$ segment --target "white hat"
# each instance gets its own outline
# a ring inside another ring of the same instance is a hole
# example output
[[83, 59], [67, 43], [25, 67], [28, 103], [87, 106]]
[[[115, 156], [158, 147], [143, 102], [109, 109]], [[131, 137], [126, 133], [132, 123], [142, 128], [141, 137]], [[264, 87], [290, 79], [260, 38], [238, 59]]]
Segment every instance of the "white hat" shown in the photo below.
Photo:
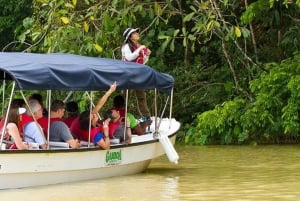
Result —
[[26, 109], [22, 107], [19, 107], [18, 110], [19, 114], [22, 114], [26, 112]]
[[125, 41], [127, 41], [132, 33], [137, 32], [139, 32], [139, 28], [128, 28], [124, 31], [123, 36], [125, 37]]

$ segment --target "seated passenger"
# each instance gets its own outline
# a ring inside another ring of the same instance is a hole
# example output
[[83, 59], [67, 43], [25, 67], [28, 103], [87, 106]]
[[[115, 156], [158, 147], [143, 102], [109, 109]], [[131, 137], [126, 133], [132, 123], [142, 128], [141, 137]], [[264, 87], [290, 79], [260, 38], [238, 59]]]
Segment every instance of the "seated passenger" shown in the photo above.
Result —
[[31, 94], [28, 98], [28, 100], [30, 100], [34, 99], [38, 101], [42, 107], [43, 109], [43, 116], [47, 117], [48, 115], [48, 110], [47, 112], [46, 108], [44, 108], [43, 102], [43, 98], [41, 94], [35, 93]]
[[15, 100], [14, 98], [11, 102], [11, 108], [17, 108], [21, 107], [25, 108], [26, 105], [24, 100], [20, 98], [16, 98]]
[[25, 113], [26, 109], [24, 108], [10, 108], [8, 112], [7, 123], [5, 128], [4, 127], [4, 125], [1, 125], [1, 132], [5, 129], [4, 136], [6, 135], [12, 138], [12, 139], [14, 143], [8, 148], [13, 149], [28, 149], [32, 148], [31, 143], [23, 143], [23, 140], [18, 127], [20, 120], [20, 115], [24, 113]]
[[79, 117], [74, 120], [70, 128], [72, 133], [81, 140], [92, 142], [97, 145], [104, 149], [110, 149], [109, 130], [108, 126], [110, 119], [108, 119], [103, 122], [103, 126], [99, 127], [97, 127], [95, 122], [97, 122], [97, 121], [93, 121], [93, 119], [97, 119], [98, 120], [98, 115], [94, 114], [92, 114], [88, 111], [83, 111], [79, 116]]
[[[16, 98], [11, 101], [11, 106], [9, 107], [14, 108], [25, 108], [26, 106], [26, 104], [24, 100], [20, 98]], [[21, 113], [20, 120], [18, 127], [21, 134], [22, 136], [23, 131], [23, 127], [21, 126], [21, 122], [25, 113], [23, 113], [22, 115]]]
[[[126, 125], [125, 124], [125, 118], [121, 118], [119, 113], [118, 111], [114, 109], [111, 109], [107, 111], [105, 115], [105, 119], [111, 119], [110, 123], [109, 124], [109, 134], [111, 138], [116, 138], [120, 139], [120, 142], [129, 143], [131, 143], [131, 128], [127, 125], [130, 125], [130, 121], [128, 117], [126, 120]], [[126, 128], [124, 127], [126, 126]]]
[[38, 119], [37, 120], [37, 121], [42, 128], [45, 138], [47, 139], [48, 135], [48, 117], [44, 116]]
[[[134, 115], [128, 112], [127, 113], [127, 117], [128, 117], [130, 121], [130, 125], [129, 125], [131, 129], [133, 134], [142, 135], [146, 133], [146, 131], [147, 127], [151, 125], [152, 121], [151, 120], [147, 120], [142, 122], [138, 122], [134, 116]], [[114, 97], [113, 104], [113, 109], [117, 110], [119, 113], [121, 118], [124, 117], [125, 117], [125, 101], [123, 96], [122, 95], [118, 95]]]
[[68, 102], [66, 105], [67, 117], [62, 120], [67, 124], [67, 126], [70, 128], [73, 121], [75, 119], [78, 117], [79, 111], [78, 104], [74, 101], [70, 101], [72, 102]]
[[63, 102], [59, 100], [54, 100], [51, 105], [50, 118], [50, 136], [49, 134], [50, 141], [63, 142], [67, 142], [71, 148], [76, 148], [80, 147], [80, 144], [78, 140], [73, 138], [73, 137], [67, 125], [62, 121], [62, 117], [64, 116], [65, 108], [65, 106]]
[[44, 135], [45, 135], [45, 138], [47, 138], [48, 128], [48, 112], [45, 107], [44, 109], [43, 103], [43, 99], [42, 95], [37, 93], [35, 93], [31, 94], [28, 98], [29, 102], [31, 100], [37, 100], [41, 106], [42, 107], [42, 111], [43, 117], [42, 117], [38, 119], [37, 120], [41, 127], [42, 127]]
[[[77, 137], [82, 140], [89, 141], [94, 143], [98, 145], [104, 149], [109, 149], [110, 145], [109, 135], [107, 126], [109, 122], [109, 119], [103, 122], [104, 123], [103, 127], [97, 127], [97, 123], [99, 119], [98, 114], [99, 111], [103, 106], [107, 100], [110, 95], [115, 91], [117, 86], [116, 82], [114, 82], [110, 87], [110, 88], [101, 98], [93, 109], [91, 114], [89, 111], [82, 112], [79, 116], [79, 117], [74, 120], [70, 128], [71, 132]], [[91, 131], [89, 132], [89, 125], [91, 125]], [[90, 137], [89, 139], [89, 134], [90, 132]]]
[[[31, 110], [27, 109], [27, 117], [25, 116], [26, 115], [22, 116], [23, 123], [22, 124], [23, 128], [24, 140], [26, 142], [31, 142], [38, 143], [40, 147], [40, 148], [45, 149], [47, 148], [46, 140], [41, 127], [38, 123], [34, 121], [37, 120], [43, 117], [43, 109], [39, 102], [37, 100], [33, 99], [32, 99], [28, 101], [28, 104]], [[32, 116], [31, 112], [33, 112], [33, 113], [35, 120], [32, 118]], [[24, 123], [24, 118], [26, 117], [27, 121], [25, 122]], [[28, 119], [31, 118], [31, 120]]]

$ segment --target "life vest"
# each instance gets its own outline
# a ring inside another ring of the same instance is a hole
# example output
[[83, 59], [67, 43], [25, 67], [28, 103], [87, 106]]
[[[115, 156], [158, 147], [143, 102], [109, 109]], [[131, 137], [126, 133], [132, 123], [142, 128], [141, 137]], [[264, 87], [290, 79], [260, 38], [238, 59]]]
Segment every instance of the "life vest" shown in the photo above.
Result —
[[[142, 49], [139, 53], [139, 55], [134, 59], [130, 61], [133, 62], [141, 64], [144, 64], [145, 62], [144, 58], [147, 51], [148, 51], [147, 48]], [[133, 46], [133, 53], [137, 48], [138, 50], [138, 46], [134, 45], [136, 46]], [[124, 59], [125, 61], [129, 61], [125, 58]]]
[[33, 117], [28, 115], [24, 113], [25, 114], [21, 114], [21, 119], [19, 123], [19, 129], [22, 134], [24, 130], [24, 126], [30, 122], [34, 121]]
[[76, 116], [70, 116], [65, 118], [64, 117], [63, 122], [67, 124], [66, 125], [70, 128], [72, 124], [72, 122], [78, 117]]
[[[43, 132], [44, 133], [46, 140], [48, 136], [47, 137], [48, 129], [48, 117], [42, 116], [44, 117], [42, 117], [38, 119], [37, 120], [37, 121], [42, 128], [43, 130]], [[59, 121], [64, 121], [60, 118], [50, 118], [50, 125], [52, 122]]]
[[[4, 137], [3, 135], [3, 140], [4, 140], [8, 141], [6, 143], [6, 149], [17, 149], [16, 145], [15, 143], [11, 141], [10, 136], [6, 129], [5, 128]], [[2, 132], [4, 128], [3, 129], [4, 125], [4, 119], [5, 118], [1, 119], [0, 124], [0, 138], [1, 136]]]
[[110, 109], [112, 110], [113, 109], [119, 112], [120, 116], [121, 117], [125, 117], [125, 109], [121, 108], [115, 108], [117, 107]]
[[79, 122], [79, 118], [77, 117], [72, 123], [70, 129], [71, 132], [74, 136], [80, 140], [88, 141], [93, 142], [95, 135], [100, 132], [103, 132], [103, 128], [101, 127], [95, 127], [91, 128], [90, 135], [90, 141], [89, 138], [89, 130], [86, 130], [80, 129]]
[[116, 122], [110, 122], [108, 126], [109, 128], [109, 136], [110, 138], [114, 138], [114, 133], [116, 129], [120, 124], [120, 122], [118, 121]]
[[48, 117], [42, 116], [44, 117], [39, 118], [37, 121], [41, 127], [42, 127], [43, 131], [44, 134], [46, 139], [47, 139], [48, 125]]
[[[0, 133], [1, 131], [0, 135], [1, 137], [2, 129], [6, 129], [5, 130], [3, 138], [4, 139], [8, 141], [6, 145], [6, 149], [18, 149], [16, 144], [12, 141], [11, 141], [9, 133], [8, 133], [6, 128], [4, 128], [4, 119], [2, 119], [0, 123]], [[21, 139], [22, 138], [23, 140], [23, 137], [20, 132]], [[20, 122], [19, 123], [20, 125]]]

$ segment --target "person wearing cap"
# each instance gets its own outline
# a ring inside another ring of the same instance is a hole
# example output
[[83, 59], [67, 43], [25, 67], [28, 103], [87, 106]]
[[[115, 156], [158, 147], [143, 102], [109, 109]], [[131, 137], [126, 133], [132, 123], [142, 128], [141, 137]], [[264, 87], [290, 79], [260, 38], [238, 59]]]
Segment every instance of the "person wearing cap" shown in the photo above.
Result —
[[150, 49], [145, 46], [146, 45], [141, 45], [139, 42], [140, 37], [139, 34], [139, 28], [128, 28], [124, 31], [123, 35], [125, 38], [124, 44], [123, 44], [121, 49], [122, 55], [122, 59], [126, 61], [129, 61], [138, 63], [142, 64], [146, 64], [148, 60], [151, 53]]
[[[7, 135], [11, 137], [13, 142], [15, 142], [8, 148], [11, 149], [29, 149], [32, 147], [31, 143], [23, 143], [23, 140], [19, 130], [18, 124], [19, 126], [20, 118], [21, 114], [25, 113], [26, 109], [21, 107], [17, 108], [15, 108], [11, 107], [8, 112], [7, 117], [7, 122], [4, 133], [4, 136]], [[0, 129], [3, 130], [4, 124], [3, 126], [2, 124]], [[4, 132], [0, 131], [2, 132], [1, 134]]]
[[[139, 28], [128, 28], [124, 31], [123, 35], [125, 38], [124, 42], [121, 48], [122, 58], [122, 60], [127, 61], [133, 62], [141, 64], [146, 64], [148, 60], [151, 53], [150, 49], [146, 47], [146, 46], [139, 43], [140, 36], [139, 33]], [[150, 116], [150, 112], [148, 107], [147, 102], [146, 92], [143, 90], [137, 90], [135, 91], [138, 102], [138, 107], [139, 111], [142, 117], [143, 116], [149, 117]]]

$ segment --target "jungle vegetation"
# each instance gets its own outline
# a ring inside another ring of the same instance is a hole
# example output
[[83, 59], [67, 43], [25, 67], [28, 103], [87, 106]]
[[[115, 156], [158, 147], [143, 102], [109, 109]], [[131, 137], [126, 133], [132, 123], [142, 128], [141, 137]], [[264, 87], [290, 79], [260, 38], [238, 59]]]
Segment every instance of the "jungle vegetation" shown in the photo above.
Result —
[[146, 64], [159, 71], [171, 74], [175, 79], [173, 114], [182, 124], [179, 140], [185, 143], [194, 145], [215, 144], [281, 143], [298, 143], [300, 128], [300, 96], [299, 92], [300, 80], [300, 0], [171, 0], [160, 1], [144, 0], [16, 0], [8, 1], [0, 0], [6, 3], [0, 3], [0, 46], [3, 51], [17, 51], [46, 53], [53, 52], [64, 52], [83, 55], [120, 59], [120, 47], [124, 39], [122, 33], [128, 27], [139, 27], [143, 43], [152, 49], [151, 60]]

